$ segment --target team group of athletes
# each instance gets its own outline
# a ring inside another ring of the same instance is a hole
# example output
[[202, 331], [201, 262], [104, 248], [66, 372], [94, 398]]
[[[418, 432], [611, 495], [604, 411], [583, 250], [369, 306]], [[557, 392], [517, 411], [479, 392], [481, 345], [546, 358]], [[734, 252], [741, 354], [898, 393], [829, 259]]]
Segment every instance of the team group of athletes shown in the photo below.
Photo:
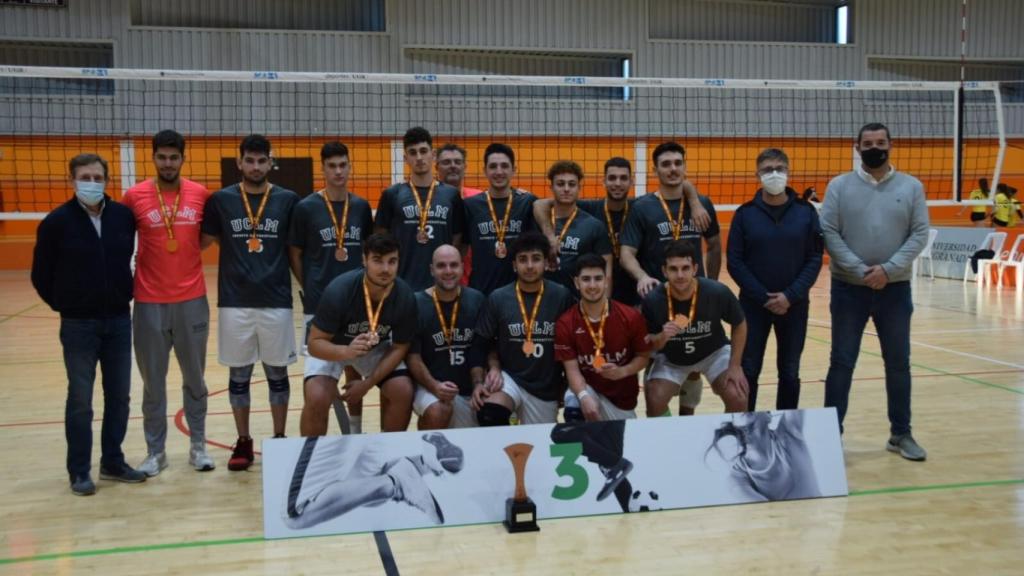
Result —
[[[887, 325], [905, 321], [909, 347], [909, 266], [919, 238], [923, 188], [915, 178], [896, 172], [888, 162], [889, 136], [886, 127], [871, 123], [857, 136], [864, 166], [830, 183], [822, 217], [787, 184], [789, 158], [774, 147], [761, 152], [755, 168], [762, 187], [734, 216], [728, 244], [728, 267], [740, 290], [740, 298], [718, 280], [723, 248], [714, 205], [687, 181], [685, 149], [674, 141], [660, 143], [651, 154], [659, 190], [633, 200], [633, 166], [618, 156], [604, 163], [605, 199], [579, 200], [583, 170], [574, 161], [556, 161], [547, 173], [553, 198], [543, 200], [513, 186], [517, 161], [510, 145], [492, 142], [482, 155], [488, 190], [464, 188], [466, 152], [454, 143], [435, 148], [430, 132], [417, 126], [402, 139], [409, 179], [384, 190], [374, 215], [367, 201], [348, 190], [352, 156], [344, 143], [328, 142], [320, 149], [325, 188], [302, 197], [269, 181], [273, 163], [269, 139], [253, 134], [241, 141], [238, 162], [243, 181], [213, 193], [181, 176], [186, 140], [168, 129], [152, 139], [157, 176], [126, 191], [123, 201], [130, 218], [120, 227], [138, 233], [132, 323], [136, 358], [144, 382], [143, 409], [148, 456], [136, 470], [127, 465], [119, 448], [127, 418], [127, 383], [109, 386], [103, 352], [93, 353], [88, 400], [97, 360], [103, 367], [107, 411], [115, 388], [124, 418], [104, 419], [101, 478], [133, 482], [157, 475], [166, 467], [166, 377], [173, 347], [183, 374], [184, 413], [191, 433], [190, 463], [199, 471], [215, 468], [205, 449], [206, 386], [203, 378], [209, 317], [201, 260], [203, 248], [218, 243], [218, 360], [229, 369], [229, 397], [238, 434], [227, 468], [246, 470], [255, 458], [249, 427], [250, 384], [257, 361], [266, 374], [275, 437], [284, 436], [290, 389], [287, 366], [297, 361], [290, 273], [298, 280], [305, 322], [302, 436], [326, 435], [333, 408], [346, 433], [361, 433], [362, 399], [372, 387], [379, 387], [382, 431], [406, 430], [415, 411], [420, 429], [556, 422], [561, 405], [565, 422], [634, 419], [643, 371], [647, 416], [668, 415], [670, 401], [678, 396], [680, 414], [692, 414], [701, 397], [703, 375], [728, 412], [753, 411], [768, 334], [774, 329], [778, 343], [779, 409], [797, 408], [800, 388], [799, 365], [808, 322], [808, 294], [819, 273], [825, 242], [832, 254], [834, 341], [825, 402], [844, 415], [861, 333], [868, 318]], [[74, 212], [80, 237], [90, 219], [102, 250], [110, 250], [107, 231], [121, 208], [103, 193], [107, 165], [96, 155], [80, 155], [70, 165], [77, 196], [58, 210]], [[909, 433], [909, 354], [895, 330], [878, 327], [886, 363], [892, 434], [888, 448], [913, 460], [925, 457]], [[43, 299], [61, 313], [66, 365], [72, 343], [64, 339], [65, 323], [75, 316], [60, 299], [61, 267], [61, 224], [43, 221], [32, 278]], [[68, 417], [69, 473], [75, 494], [94, 493], [82, 430], [73, 430]], [[80, 407], [84, 376], [69, 365], [68, 415]], [[107, 302], [92, 314], [104, 322], [125, 312]], [[878, 201], [851, 200], [865, 186]], [[836, 285], [851, 302], [836, 310]]]

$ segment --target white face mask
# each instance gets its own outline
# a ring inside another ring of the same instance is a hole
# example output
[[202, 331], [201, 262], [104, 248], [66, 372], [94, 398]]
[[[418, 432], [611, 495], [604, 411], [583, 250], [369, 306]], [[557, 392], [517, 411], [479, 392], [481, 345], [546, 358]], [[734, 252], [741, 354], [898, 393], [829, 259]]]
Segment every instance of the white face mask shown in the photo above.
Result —
[[788, 176], [787, 172], [773, 171], [766, 174], [762, 174], [760, 177], [762, 183], [763, 189], [772, 195], [778, 195], [785, 192]]
[[81, 181], [74, 181], [76, 197], [86, 206], [93, 207], [97, 206], [104, 198], [105, 183], [101, 182]]

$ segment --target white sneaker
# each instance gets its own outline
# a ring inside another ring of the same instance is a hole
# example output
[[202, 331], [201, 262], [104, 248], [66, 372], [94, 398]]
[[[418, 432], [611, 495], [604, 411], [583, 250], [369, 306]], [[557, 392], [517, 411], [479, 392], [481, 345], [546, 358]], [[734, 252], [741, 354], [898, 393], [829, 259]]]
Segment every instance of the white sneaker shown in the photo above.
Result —
[[396, 492], [393, 500], [402, 501], [421, 510], [436, 524], [444, 524], [443, 514], [437, 502], [416, 466], [407, 458], [402, 457], [385, 472], [395, 481]]
[[156, 477], [163, 469], [167, 468], [168, 463], [165, 451], [154, 454], [149, 454], [144, 460], [136, 469], [138, 471], [143, 473], [147, 477]]
[[192, 443], [190, 448], [189, 463], [196, 471], [211, 471], [215, 469], [215, 462], [207, 453], [205, 447], [205, 443]]

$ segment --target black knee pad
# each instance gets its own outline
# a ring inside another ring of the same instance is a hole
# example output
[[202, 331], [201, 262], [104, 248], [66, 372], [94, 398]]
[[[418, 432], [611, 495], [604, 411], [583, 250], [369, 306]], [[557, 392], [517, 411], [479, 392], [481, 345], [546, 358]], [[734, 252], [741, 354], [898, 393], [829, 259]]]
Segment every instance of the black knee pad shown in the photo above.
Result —
[[232, 395], [245, 395], [249, 393], [250, 386], [250, 382], [248, 380], [242, 381], [237, 381], [233, 380], [229, 380], [229, 393]]
[[271, 392], [276, 393], [282, 393], [290, 391], [290, 380], [286, 377], [283, 379], [268, 379], [268, 386]]
[[501, 405], [493, 403], [485, 403], [481, 409], [477, 413], [477, 418], [478, 422], [481, 427], [498, 426], [506, 426], [510, 425], [511, 410]]

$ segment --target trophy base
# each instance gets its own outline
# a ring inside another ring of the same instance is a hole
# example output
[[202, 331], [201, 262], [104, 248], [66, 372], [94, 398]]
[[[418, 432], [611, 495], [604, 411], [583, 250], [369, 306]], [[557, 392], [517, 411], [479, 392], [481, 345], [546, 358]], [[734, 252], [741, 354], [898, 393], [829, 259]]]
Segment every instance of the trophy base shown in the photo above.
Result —
[[528, 498], [520, 501], [509, 497], [506, 501], [506, 517], [504, 524], [509, 533], [513, 533], [539, 531], [540, 529], [536, 521], [536, 506], [534, 502]]

